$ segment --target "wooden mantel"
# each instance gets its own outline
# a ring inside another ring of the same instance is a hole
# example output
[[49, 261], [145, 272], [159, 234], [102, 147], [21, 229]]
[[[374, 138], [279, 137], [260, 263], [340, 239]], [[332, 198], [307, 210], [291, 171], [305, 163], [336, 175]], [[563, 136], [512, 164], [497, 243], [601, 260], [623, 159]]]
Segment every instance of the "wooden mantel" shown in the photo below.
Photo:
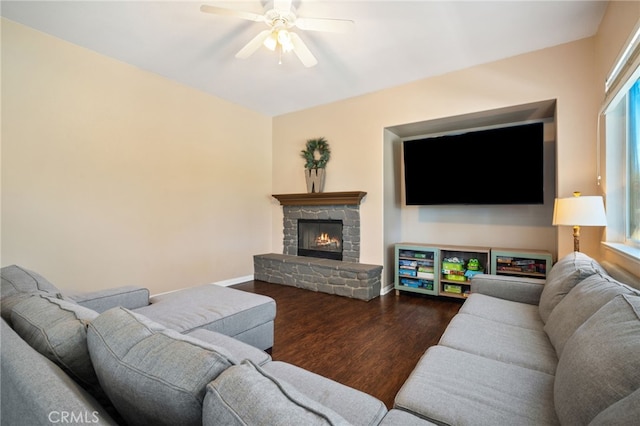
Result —
[[351, 191], [347, 192], [332, 192], [310, 193], [288, 194], [279, 194], [271, 195], [275, 198], [284, 206], [297, 205], [359, 205], [367, 193], [362, 191]]

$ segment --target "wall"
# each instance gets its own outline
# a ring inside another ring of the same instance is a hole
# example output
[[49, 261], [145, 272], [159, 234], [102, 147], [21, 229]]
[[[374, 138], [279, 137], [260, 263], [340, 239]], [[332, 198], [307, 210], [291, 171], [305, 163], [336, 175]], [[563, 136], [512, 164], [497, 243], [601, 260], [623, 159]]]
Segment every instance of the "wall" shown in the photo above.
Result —
[[[277, 117], [273, 121], [274, 193], [303, 192], [302, 161], [297, 155], [307, 138], [325, 135], [332, 147], [332, 158], [327, 168], [326, 191], [362, 190], [369, 192], [361, 207], [362, 246], [361, 263], [385, 264], [391, 238], [412, 236], [414, 241], [431, 241], [465, 245], [482, 245], [490, 233], [492, 245], [523, 247], [522, 241], [514, 241], [512, 227], [495, 224], [485, 232], [448, 238], [453, 226], [475, 223], [471, 213], [461, 210], [454, 225], [428, 217], [418, 209], [398, 211], [388, 191], [394, 187], [393, 177], [385, 179], [384, 167], [393, 167], [393, 150], [385, 146], [385, 129], [392, 126], [552, 99], [557, 99], [556, 122], [556, 159], [558, 166], [556, 181], [556, 193], [564, 198], [579, 189], [585, 194], [595, 194], [595, 120], [590, 121], [584, 117], [595, 117], [599, 100], [593, 88], [597, 82], [594, 71], [594, 42], [591, 38], [463, 70], [327, 105]], [[548, 239], [556, 240], [559, 254], [565, 254], [572, 249], [571, 229], [554, 230], [550, 218], [535, 218], [533, 227], [541, 227]], [[280, 252], [282, 237], [281, 207], [273, 205], [273, 251]], [[598, 236], [584, 232], [582, 240], [583, 251], [597, 254]], [[540, 226], [545, 220], [548, 226]]]
[[2, 35], [2, 265], [19, 264], [42, 273], [61, 288], [92, 290], [127, 284], [146, 285], [154, 293], [253, 275], [252, 255], [271, 251], [270, 210], [271, 170], [271, 117], [267, 117], [3, 19]]

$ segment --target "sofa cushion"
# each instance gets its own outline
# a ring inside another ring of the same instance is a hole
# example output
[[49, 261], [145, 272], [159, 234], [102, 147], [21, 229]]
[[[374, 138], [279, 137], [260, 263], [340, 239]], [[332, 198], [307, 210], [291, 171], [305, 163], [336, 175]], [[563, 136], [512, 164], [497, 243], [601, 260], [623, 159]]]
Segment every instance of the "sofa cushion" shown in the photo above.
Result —
[[[200, 328], [218, 332], [233, 337], [239, 335], [273, 321], [276, 314], [276, 304], [272, 298], [262, 295], [217, 285], [202, 285], [152, 297], [150, 299], [151, 305], [135, 310], [150, 319], [182, 333], [187, 333]], [[265, 349], [272, 346], [272, 341], [269, 346], [260, 348]]]
[[640, 292], [617, 281], [609, 276], [598, 273], [587, 278], [568, 293], [550, 314], [544, 329], [555, 348], [559, 357], [562, 353], [565, 343], [578, 328], [585, 321], [593, 314], [618, 294], [627, 294], [640, 296]]
[[11, 323], [11, 311], [15, 305], [28, 298], [30, 294], [35, 293], [47, 294], [61, 299], [62, 295], [55, 286], [39, 274], [16, 265], [11, 265], [0, 269], [0, 305], [0, 313], [5, 321]]
[[169, 329], [119, 306], [102, 313], [89, 325], [88, 334], [89, 351], [100, 383], [116, 408], [126, 421], [133, 424], [176, 425], [199, 425], [202, 421], [202, 405], [207, 384], [236, 362], [222, 349]]
[[520, 426], [527, 425], [535, 426], [559, 424], [553, 402], [553, 390], [554, 376], [549, 374], [442, 346], [433, 346], [428, 349], [396, 396], [394, 408], [405, 410], [437, 424], [480, 426], [516, 425]]
[[57, 364], [88, 390], [94, 392], [99, 386], [89, 354], [87, 344], [87, 324], [99, 315], [96, 312], [64, 300], [42, 295], [34, 294], [15, 306], [11, 315], [14, 330], [33, 348]]
[[[640, 297], [625, 295], [619, 295], [602, 307], [578, 328], [566, 343], [558, 364], [554, 389], [555, 406], [562, 424], [587, 424], [603, 411], [618, 404], [621, 409], [607, 414], [607, 419], [626, 418], [624, 399], [630, 396], [640, 388], [640, 314]], [[640, 405], [633, 408], [636, 419], [640, 418]]]
[[472, 293], [465, 301], [458, 312], [480, 317], [501, 323], [534, 330], [543, 330], [544, 324], [540, 318], [538, 306], [526, 303], [512, 301], [477, 293]]
[[226, 425], [251, 425], [255, 424], [282, 425], [349, 425], [344, 419], [334, 412], [302, 394], [285, 381], [278, 380], [266, 373], [250, 361], [246, 360], [241, 364], [229, 368], [208, 385], [203, 410], [203, 426]]
[[288, 363], [280, 361], [274, 361], [266, 364], [261, 368], [269, 375], [279, 380], [285, 381], [307, 397], [334, 411], [347, 421], [355, 425], [378, 425], [387, 412], [387, 408], [384, 403], [378, 399], [368, 394], [337, 382], [328, 378]]
[[606, 275], [606, 271], [595, 260], [580, 252], [573, 252], [558, 261], [552, 268], [548, 275], [540, 298], [539, 309], [542, 320], [546, 323], [550, 314], [555, 307], [574, 286], [586, 278], [599, 272]]
[[452, 319], [440, 340], [439, 344], [445, 346], [489, 358], [499, 361], [545, 372], [554, 375], [558, 360], [556, 353], [547, 336], [543, 330], [529, 329], [502, 323], [471, 315], [460, 313]]

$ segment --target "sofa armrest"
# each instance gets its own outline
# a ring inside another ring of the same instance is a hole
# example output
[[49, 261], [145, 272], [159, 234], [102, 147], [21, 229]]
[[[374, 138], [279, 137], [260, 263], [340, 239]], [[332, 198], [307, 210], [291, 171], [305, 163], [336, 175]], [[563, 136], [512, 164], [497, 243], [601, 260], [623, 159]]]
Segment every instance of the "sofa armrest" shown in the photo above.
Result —
[[471, 293], [479, 293], [507, 300], [535, 305], [538, 305], [545, 281], [541, 279], [526, 278], [522, 277], [503, 276], [487, 274], [478, 274], [471, 279]]
[[149, 293], [148, 289], [136, 286], [124, 286], [110, 289], [87, 293], [66, 294], [67, 297], [82, 306], [91, 309], [100, 313], [112, 308], [120, 306], [129, 309], [134, 309], [143, 307], [149, 305]]

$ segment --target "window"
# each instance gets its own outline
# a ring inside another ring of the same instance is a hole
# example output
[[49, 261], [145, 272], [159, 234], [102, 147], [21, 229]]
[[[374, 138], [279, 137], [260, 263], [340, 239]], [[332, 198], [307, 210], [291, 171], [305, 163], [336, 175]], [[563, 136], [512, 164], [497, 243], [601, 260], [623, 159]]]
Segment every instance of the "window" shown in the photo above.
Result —
[[608, 225], [607, 230], [607, 242], [622, 243], [633, 248], [640, 248], [640, 58], [640, 29], [635, 32], [630, 44], [623, 53], [606, 84], [607, 100], [604, 110], [606, 131], [605, 135], [606, 147], [606, 192]]
[[627, 154], [628, 164], [627, 182], [629, 183], [627, 196], [628, 200], [627, 207], [628, 226], [627, 227], [626, 238], [634, 245], [640, 246], [640, 80], [637, 80], [630, 89], [629, 94], [629, 126]]

